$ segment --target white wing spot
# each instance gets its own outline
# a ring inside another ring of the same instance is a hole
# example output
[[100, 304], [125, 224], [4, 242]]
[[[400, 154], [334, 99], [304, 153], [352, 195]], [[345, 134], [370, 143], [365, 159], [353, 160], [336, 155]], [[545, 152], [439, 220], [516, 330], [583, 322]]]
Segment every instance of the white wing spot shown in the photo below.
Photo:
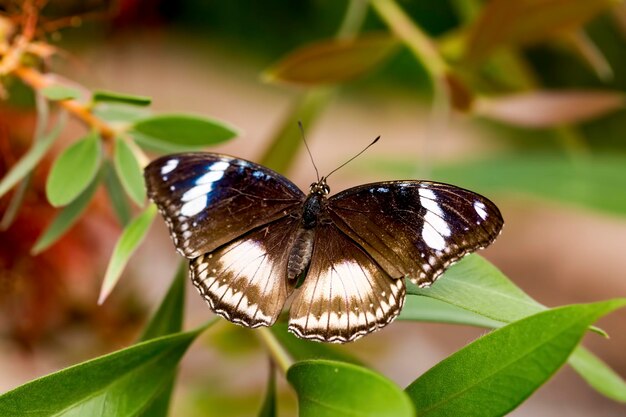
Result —
[[475, 201], [473, 205], [475, 210], [480, 217], [484, 220], [486, 219], [488, 215], [484, 203], [483, 203], [479, 201]]
[[[181, 207], [180, 214], [188, 217], [193, 216], [197, 214], [203, 210], [207, 205], [207, 198], [206, 193], [196, 198], [187, 202]], [[194, 191], [192, 189], [187, 192]]]
[[424, 217], [424, 223], [422, 229], [422, 237], [427, 245], [433, 249], [438, 250], [443, 250], [446, 245], [444, 236], [450, 236], [451, 232], [450, 228], [444, 217], [443, 211], [437, 202], [437, 198], [434, 192], [427, 188], [419, 188], [420, 202], [421, 204], [427, 211]]
[[212, 191], [213, 186], [212, 182], [207, 184], [201, 184], [194, 187], [185, 192], [181, 198], [182, 201], [185, 202], [191, 201], [200, 197], [204, 196], [206, 201], [206, 195]]
[[180, 160], [176, 159], [170, 159], [166, 164], [161, 167], [161, 174], [164, 175], [169, 173], [174, 170], [177, 166]]
[[223, 176], [224, 175], [224, 171], [212, 171], [212, 170], [198, 178], [195, 182], [196, 185], [211, 184], [216, 181], [220, 180]]
[[211, 171], [224, 171], [228, 168], [229, 164], [228, 162], [224, 161], [220, 161], [212, 164], [209, 169]]

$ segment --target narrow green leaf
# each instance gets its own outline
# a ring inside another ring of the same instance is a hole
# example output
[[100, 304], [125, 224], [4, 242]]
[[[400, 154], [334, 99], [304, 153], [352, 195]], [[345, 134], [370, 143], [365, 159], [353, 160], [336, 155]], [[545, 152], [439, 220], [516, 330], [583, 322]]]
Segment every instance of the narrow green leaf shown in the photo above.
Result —
[[302, 122], [305, 129], [310, 128], [326, 106], [330, 103], [334, 95], [334, 89], [326, 89], [318, 88], [303, 95], [299, 102], [284, 121], [273, 138], [271, 142], [260, 161], [260, 163], [281, 173], [285, 173], [294, 161], [295, 156], [303, 143], [298, 126], [298, 121]]
[[[146, 327], [139, 341], [145, 341], [181, 331], [182, 329], [185, 298], [185, 285], [186, 279], [187, 263], [182, 261], [176, 273], [168, 291], [156, 312]], [[174, 385], [177, 371], [175, 370], [169, 381], [164, 386], [147, 408], [142, 411], [138, 416], [145, 417], [166, 417], [168, 414], [169, 406]]]
[[104, 183], [113, 209], [120, 224], [124, 227], [128, 224], [131, 219], [131, 209], [122, 186], [113, 166], [110, 161], [105, 161], [104, 166]]
[[392, 382], [381, 375], [363, 367], [347, 363], [323, 360], [309, 360], [294, 364], [287, 372], [287, 379], [297, 392], [299, 404], [299, 417], [306, 417], [355, 417], [359, 416], [393, 417], [414, 416], [415, 412], [407, 395]]
[[55, 417], [70, 416], [128, 417], [141, 415], [142, 411], [154, 401], [155, 397], [171, 378], [180, 360], [191, 343], [206, 326], [190, 332], [178, 333], [147, 341], [65, 369], [28, 383], [0, 396], [0, 415], [7, 416]]
[[[31, 182], [32, 172], [29, 172], [19, 184], [12, 197], [4, 213], [0, 222], [0, 231], [8, 230], [17, 216]], [[37, 119], [34, 134], [34, 143], [41, 142], [45, 136], [45, 130], [48, 124], [49, 114], [49, 102], [38, 92], [35, 96], [35, 104]]]
[[199, 116], [182, 114], [164, 114], [151, 117], [135, 122], [130, 132], [138, 143], [174, 151], [187, 150], [198, 150], [204, 147], [222, 143], [238, 135], [237, 131], [232, 127], [222, 122]]
[[47, 226], [45, 230], [39, 237], [31, 250], [31, 255], [36, 255], [47, 249], [59, 240], [76, 222], [81, 216], [91, 201], [100, 182], [97, 176], [80, 195], [69, 204], [62, 209], [55, 217], [53, 221]]
[[511, 194], [515, 193], [539, 197], [560, 202], [620, 215], [626, 215], [626, 194], [614, 192], [626, 188], [626, 157], [620, 155], [600, 154], [572, 160], [561, 155], [541, 154], [522, 155], [498, 156], [497, 157], [463, 164], [436, 167], [434, 171], [436, 178], [449, 182], [458, 183], [479, 191], [490, 193], [498, 192]]
[[32, 173], [29, 173], [18, 185], [10, 200], [0, 221], [0, 231], [7, 231], [13, 223], [21, 207], [31, 182]]
[[0, 198], [31, 171], [42, 159], [62, 130], [67, 119], [67, 114], [63, 112], [56, 124], [49, 133], [44, 136], [41, 140], [35, 140], [32, 146], [26, 154], [17, 162], [0, 182]]
[[398, 320], [435, 322], [465, 325], [488, 328], [497, 328], [507, 324], [502, 322], [494, 320], [476, 313], [436, 299], [422, 296], [407, 296]]
[[46, 184], [46, 192], [49, 202], [56, 207], [63, 206], [71, 202], [88, 187], [97, 173], [101, 159], [101, 145], [99, 136], [96, 132], [92, 132], [71, 145], [63, 151], [55, 161], [48, 176]]
[[144, 96], [139, 96], [122, 93], [115, 92], [102, 90], [96, 90], [93, 94], [92, 98], [93, 102], [107, 102], [122, 103], [130, 105], [139, 106], [146, 106], [151, 104], [151, 98]]
[[142, 171], [133, 151], [126, 141], [116, 137], [115, 143], [114, 164], [118, 177], [126, 192], [137, 205], [143, 206], [146, 198], [146, 190]]
[[623, 108], [626, 104], [626, 95], [614, 91], [574, 90], [566, 91], [535, 91], [510, 95], [480, 99], [472, 107], [473, 112], [477, 115], [509, 124], [527, 128], [546, 128], [579, 123], [596, 118]]
[[625, 299], [589, 304], [568, 306], [545, 311], [508, 325], [477, 340], [436, 365], [407, 387], [406, 391], [413, 401], [420, 416], [444, 416], [457, 415], [487, 417], [504, 415], [516, 407], [553, 375], [567, 359], [592, 323], [605, 314], [626, 305]]
[[185, 286], [188, 266], [185, 260], [179, 266], [168, 291], [156, 312], [146, 327], [140, 339], [142, 341], [181, 331], [183, 322], [183, 316], [185, 300]]
[[[530, 196], [623, 216], [626, 215], [626, 194], [614, 191], [626, 189], [626, 157], [618, 154], [602, 154], [586, 155], [572, 160], [563, 155], [546, 153], [499, 155], [489, 158], [453, 164], [434, 166], [433, 177], [438, 180], [459, 185], [487, 195], [497, 193]], [[368, 163], [368, 169], [375, 167], [381, 171], [397, 176], [414, 175], [416, 164], [412, 161], [378, 161]]]
[[569, 359], [569, 364], [595, 389], [607, 397], [622, 403], [626, 403], [626, 381], [615, 372], [605, 363], [582, 346], [581, 346], [573, 352]]
[[156, 214], [156, 206], [151, 204], [127, 226], [122, 233], [115, 247], [107, 268], [99, 297], [98, 304], [102, 304], [111, 292], [118, 281], [123, 270], [130, 257], [141, 243], [145, 237]]
[[275, 368], [272, 363], [270, 365], [269, 374], [268, 378], [267, 389], [263, 404], [260, 411], [258, 415], [260, 417], [277, 417], [276, 394], [276, 373]]
[[569, 0], [565, 2], [561, 0], [492, 0], [487, 3], [473, 26], [468, 39], [466, 49], [466, 60], [473, 62], [478, 62], [500, 48], [507, 46], [514, 46], [525, 45], [541, 41], [556, 35], [576, 30], [594, 17], [614, 6], [617, 0]]
[[359, 365], [363, 365], [363, 363], [339, 346], [315, 342], [298, 338], [291, 333], [287, 331], [287, 323], [280, 322], [273, 325], [270, 329], [280, 344], [289, 354], [294, 360], [299, 361], [314, 359], [323, 359], [339, 361]]
[[42, 88], [41, 93], [48, 99], [54, 101], [60, 101], [65, 100], [76, 99], [80, 97], [80, 93], [77, 89], [69, 87], [58, 85], [52, 85]]
[[290, 53], [273, 66], [264, 72], [263, 77], [266, 81], [277, 81], [293, 83], [310, 86], [315, 86], [340, 83], [352, 80], [362, 76], [370, 72], [386, 60], [399, 49], [400, 44], [396, 38], [386, 33], [373, 33], [351, 38], [338, 38], [320, 41], [300, 48]]

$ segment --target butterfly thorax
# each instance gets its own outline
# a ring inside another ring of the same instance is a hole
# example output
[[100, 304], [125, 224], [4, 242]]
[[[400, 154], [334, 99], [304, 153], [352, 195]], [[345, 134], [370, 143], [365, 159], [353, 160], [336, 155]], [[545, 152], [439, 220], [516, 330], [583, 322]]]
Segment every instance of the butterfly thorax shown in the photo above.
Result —
[[330, 191], [325, 179], [324, 177], [321, 180], [311, 185], [310, 193], [304, 202], [302, 210], [301, 224], [294, 240], [289, 254], [288, 265], [288, 278], [291, 280], [296, 278], [302, 274], [308, 266], [311, 260], [315, 235], [315, 229], [319, 222], [324, 210], [326, 196]]

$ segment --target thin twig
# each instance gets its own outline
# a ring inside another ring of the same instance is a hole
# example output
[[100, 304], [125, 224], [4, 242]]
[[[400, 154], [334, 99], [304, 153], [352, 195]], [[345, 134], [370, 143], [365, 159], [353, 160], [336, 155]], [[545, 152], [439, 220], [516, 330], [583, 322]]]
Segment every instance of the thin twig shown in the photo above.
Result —
[[[63, 108], [93, 129], [97, 130], [103, 139], [110, 141], [115, 137], [116, 133], [108, 124], [91, 113], [87, 107], [74, 100], [63, 100], [58, 102]], [[20, 66], [12, 72], [27, 84], [37, 91], [41, 90], [50, 84], [45, 75], [34, 69], [29, 67]]]
[[256, 331], [262, 341], [266, 346], [275, 363], [285, 375], [289, 368], [293, 365], [294, 361], [293, 359], [276, 338], [272, 332], [267, 328], [262, 327], [256, 330]]

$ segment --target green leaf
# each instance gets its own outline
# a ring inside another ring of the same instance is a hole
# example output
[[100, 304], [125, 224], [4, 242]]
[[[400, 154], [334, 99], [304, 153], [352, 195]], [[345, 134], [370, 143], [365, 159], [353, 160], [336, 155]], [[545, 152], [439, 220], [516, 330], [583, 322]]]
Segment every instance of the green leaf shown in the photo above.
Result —
[[95, 177], [88, 186], [79, 196], [66, 206], [57, 214], [52, 222], [47, 226], [45, 230], [38, 238], [31, 250], [31, 255], [36, 255], [47, 249], [59, 240], [76, 222], [81, 216], [91, 201], [100, 182], [98, 177]]
[[99, 102], [107, 102], [122, 103], [130, 105], [139, 106], [146, 106], [151, 104], [151, 98], [144, 96], [139, 96], [109, 91], [100, 90], [96, 90], [93, 94], [92, 100], [96, 103]]
[[487, 417], [504, 415], [516, 407], [552, 376], [567, 359], [592, 323], [602, 316], [626, 304], [626, 299], [621, 299], [591, 304], [568, 306], [542, 312], [501, 328], [477, 340], [436, 365], [407, 387], [406, 391], [413, 401], [420, 416], [444, 416], [457, 415]]
[[503, 47], [525, 45], [542, 41], [553, 36], [578, 29], [592, 18], [614, 6], [617, 0], [569, 0], [565, 2], [561, 0], [493, 0], [486, 3], [481, 14], [473, 26], [467, 42], [466, 55], [467, 61], [476, 62], [482, 60], [493, 52]]
[[54, 141], [58, 136], [63, 128], [67, 119], [67, 113], [63, 112], [58, 121], [51, 131], [39, 140], [35, 140], [28, 152], [17, 162], [0, 182], [0, 198], [31, 171], [41, 160], [45, 155]]
[[117, 137], [115, 143], [114, 164], [118, 177], [126, 192], [137, 205], [143, 206], [146, 195], [146, 190], [142, 171], [139, 163], [133, 151], [127, 142]]
[[41, 92], [44, 96], [50, 100], [54, 101], [71, 100], [76, 99], [80, 97], [80, 93], [77, 89], [69, 87], [58, 85], [52, 85], [42, 88]]
[[0, 396], [0, 415], [40, 417], [79, 416], [124, 417], [139, 416], [152, 402], [171, 378], [180, 360], [191, 343], [207, 326], [197, 330], [170, 335], [134, 345], [130, 347], [65, 369], [28, 383]]
[[[490, 323], [495, 327], [518, 320], [546, 309], [546, 307], [535, 301], [515, 285], [494, 266], [478, 255], [474, 254], [466, 257], [448, 269], [443, 276], [430, 288], [419, 288], [407, 281], [407, 299], [406, 304], [411, 308], [415, 298], [421, 299], [427, 297], [449, 305], [453, 311], [458, 310], [451, 321], [449, 312], [445, 314], [435, 310], [431, 317], [433, 321], [450, 322], [456, 320], [463, 324], [476, 325], [482, 327]], [[595, 380], [594, 376], [586, 373], [593, 365], [588, 363], [587, 366], [574, 366], [575, 370], [594, 387], [597, 387], [590, 380]], [[613, 374], [612, 370], [601, 363], [606, 368], [599, 372]], [[458, 309], [467, 313], [459, 318]], [[598, 333], [603, 334], [601, 330], [590, 327]], [[410, 309], [406, 314], [409, 318], [412, 313]], [[579, 360], [585, 362], [585, 355]]]
[[122, 186], [113, 166], [109, 161], [105, 161], [104, 166], [104, 182], [109, 199], [120, 224], [125, 227], [131, 219], [131, 209]]
[[323, 360], [310, 360], [297, 363], [290, 367], [287, 373], [287, 379], [297, 392], [300, 417], [339, 417], [343, 416], [350, 417], [362, 416], [393, 417], [414, 416], [415, 412], [409, 399], [403, 391], [392, 382], [381, 375], [363, 367], [347, 363]]
[[[183, 261], [180, 265], [169, 289], [167, 293], [156, 312], [146, 327], [139, 341], [145, 341], [181, 331], [182, 329], [185, 298], [185, 285], [186, 279], [187, 263]], [[173, 389], [175, 382], [176, 372], [164, 386], [151, 403], [140, 415], [146, 417], [166, 417], [168, 414], [169, 406]]]
[[325, 359], [351, 363], [357, 365], [363, 365], [362, 362], [347, 352], [341, 347], [302, 339], [298, 338], [291, 333], [287, 331], [287, 323], [280, 322], [273, 325], [270, 329], [280, 344], [289, 354], [294, 360], [299, 361], [314, 359]]
[[534, 300], [513, 283], [494, 266], [483, 258], [475, 254], [466, 257], [448, 269], [444, 275], [431, 288], [421, 288], [409, 283], [407, 290], [407, 295], [418, 295], [433, 298], [480, 315], [497, 322], [509, 323], [544, 310], [546, 308]]
[[186, 261], [182, 261], [179, 266], [173, 280], [167, 293], [156, 312], [144, 330], [142, 335], [139, 341], [144, 341], [161, 336], [181, 331], [183, 322], [183, 316], [185, 300], [185, 286], [188, 266]]
[[386, 33], [374, 33], [351, 38], [324, 40], [300, 48], [290, 53], [273, 66], [264, 72], [263, 77], [266, 81], [279, 81], [314, 86], [341, 83], [360, 77], [372, 71], [399, 49], [400, 44], [397, 39]]
[[[601, 154], [587, 155], [574, 159], [561, 155], [545, 153], [531, 153], [527, 154], [503, 155], [467, 162], [435, 166], [432, 173], [435, 179], [465, 187], [487, 195], [498, 193], [531, 196], [624, 216], [626, 212], [626, 194], [614, 191], [626, 189], [626, 157], [618, 154]], [[368, 169], [375, 165], [380, 170], [396, 176], [415, 175], [415, 162], [393, 161], [371, 162]]]
[[63, 206], [71, 202], [81, 194], [87, 187], [91, 183], [97, 172], [101, 161], [101, 147], [99, 135], [94, 131], [89, 134], [85, 137], [77, 141], [64, 150], [55, 161], [48, 176], [46, 184], [46, 192], [48, 199], [52, 205], [56, 207]]
[[222, 143], [238, 135], [237, 131], [225, 123], [199, 116], [180, 114], [165, 114], [151, 117], [135, 122], [130, 132], [139, 143], [173, 151], [190, 150], [199, 150], [205, 147]]
[[110, 123], [130, 123], [147, 118], [151, 115], [150, 109], [118, 103], [98, 103], [93, 108], [93, 113], [98, 117]]
[[622, 403], [626, 403], [626, 382], [606, 364], [582, 346], [581, 346], [573, 352], [569, 359], [569, 364], [595, 389], [607, 397]]
[[273, 365], [271, 365], [269, 371], [268, 381], [267, 386], [267, 390], [262, 407], [258, 415], [260, 417], [277, 417], [276, 394], [276, 384], [275, 369]]
[[420, 296], [407, 296], [398, 320], [436, 322], [454, 324], [467, 325], [488, 328], [497, 328], [506, 324], [473, 312], [439, 300], [432, 298]]
[[141, 243], [145, 237], [156, 214], [156, 205], [150, 204], [145, 210], [128, 224], [117, 242], [110, 260], [107, 269], [100, 293], [98, 304], [102, 304], [111, 292], [118, 281], [123, 270], [130, 257]]

